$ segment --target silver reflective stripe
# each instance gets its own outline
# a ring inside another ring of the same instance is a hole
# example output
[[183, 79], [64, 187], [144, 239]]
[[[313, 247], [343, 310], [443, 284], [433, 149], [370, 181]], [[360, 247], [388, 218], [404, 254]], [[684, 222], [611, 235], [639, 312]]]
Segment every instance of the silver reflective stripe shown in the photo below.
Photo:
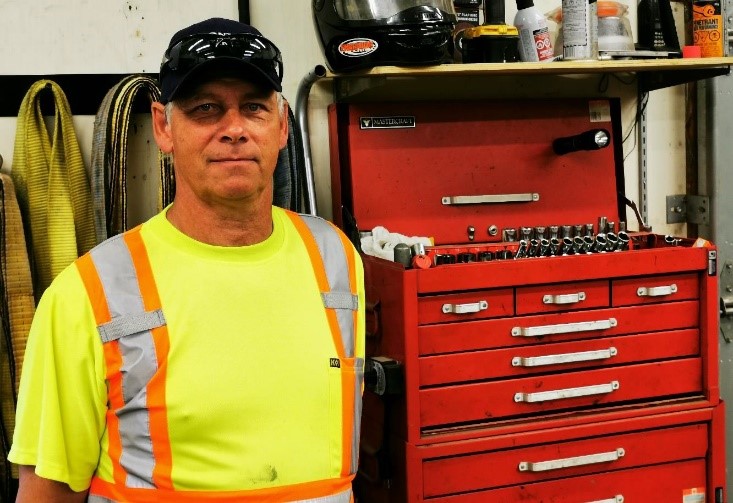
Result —
[[[323, 262], [331, 291], [324, 294], [327, 295], [352, 296], [352, 301], [347, 308], [335, 308], [345, 354], [345, 357], [354, 358], [354, 341], [355, 337], [352, 311], [358, 309], [358, 299], [353, 299], [354, 295], [351, 289], [348, 262], [343, 245], [335, 229], [326, 221], [321, 218], [308, 215], [300, 215], [310, 230], [318, 246]], [[326, 299], [324, 296], [324, 307], [331, 307], [325, 304]]]
[[300, 500], [291, 503], [349, 503], [351, 500], [352, 491], [349, 489], [338, 494], [311, 499], [304, 500]]
[[[351, 500], [352, 491], [349, 489], [338, 494], [311, 499], [295, 501], [291, 503], [349, 503]], [[87, 503], [118, 503], [114, 500], [108, 499], [108, 498], [90, 494], [87, 500]]]
[[[124, 406], [115, 412], [119, 419], [119, 427], [122, 445], [120, 464], [126, 470], [126, 487], [149, 488], [154, 487], [152, 475], [155, 462], [149, 426], [150, 422], [147, 407], [147, 385], [157, 370], [155, 345], [150, 328], [144, 327], [140, 332], [121, 334], [117, 341], [122, 360], [122, 387]], [[107, 241], [93, 249], [90, 253], [100, 278], [111, 316], [116, 328], [136, 326], [134, 320], [147, 317], [144, 307], [135, 268], [127, 245], [121, 235]], [[100, 326], [100, 336], [104, 342], [105, 332]]]
[[324, 306], [328, 308], [339, 309], [346, 309], [354, 311], [358, 309], [358, 296], [349, 293], [335, 292], [331, 292], [327, 293], [323, 293], [322, 296]]
[[358, 461], [360, 428], [362, 413], [362, 388], [364, 377], [364, 358], [356, 358], [355, 363], [354, 416], [354, 433], [352, 436], [352, 446], [351, 473], [355, 474], [358, 468]]
[[90, 494], [87, 499], [87, 503], [116, 503], [115, 501], [108, 498], [96, 495]]
[[113, 319], [109, 322], [98, 327], [99, 332], [103, 342], [108, 342], [120, 339], [122, 337], [144, 331], [150, 330], [167, 324], [161, 309], [154, 311], [118, 317]]

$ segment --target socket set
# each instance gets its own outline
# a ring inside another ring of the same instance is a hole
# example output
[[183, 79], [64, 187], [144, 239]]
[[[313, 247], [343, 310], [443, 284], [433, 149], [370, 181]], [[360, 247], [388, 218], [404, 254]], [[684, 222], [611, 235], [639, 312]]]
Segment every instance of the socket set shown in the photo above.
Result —
[[[411, 246], [401, 243], [395, 246], [395, 261], [408, 268], [426, 269], [437, 266], [466, 263], [591, 254], [685, 245], [692, 245], [692, 240], [667, 235], [663, 236], [646, 232], [627, 232], [625, 222], [620, 222], [617, 229], [615, 222], [610, 222], [604, 217], [600, 217], [597, 226], [593, 224], [510, 228], [504, 229], [502, 233], [504, 240], [499, 243], [488, 243], [465, 246], [446, 245], [429, 247], [419, 244]], [[518, 229], [520, 238], [515, 240]]]

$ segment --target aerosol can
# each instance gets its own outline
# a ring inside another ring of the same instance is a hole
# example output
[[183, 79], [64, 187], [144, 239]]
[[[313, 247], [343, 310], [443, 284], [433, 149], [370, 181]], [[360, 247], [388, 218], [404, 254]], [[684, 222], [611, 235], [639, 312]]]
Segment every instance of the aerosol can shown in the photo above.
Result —
[[517, 0], [517, 6], [518, 10], [513, 23], [519, 32], [519, 45], [520, 59], [523, 61], [546, 61], [554, 59], [554, 53], [550, 37], [546, 18], [534, 5], [533, 0]]
[[562, 0], [562, 24], [563, 46], [563, 60], [589, 60], [598, 59], [598, 31], [597, 0]]

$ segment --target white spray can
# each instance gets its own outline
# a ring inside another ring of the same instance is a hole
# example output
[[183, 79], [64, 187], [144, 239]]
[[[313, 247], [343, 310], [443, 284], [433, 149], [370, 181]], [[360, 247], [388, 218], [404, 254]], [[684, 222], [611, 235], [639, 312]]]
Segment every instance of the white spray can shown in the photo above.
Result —
[[513, 24], [519, 30], [519, 47], [520, 59], [523, 61], [547, 61], [554, 59], [554, 53], [551, 41], [546, 18], [534, 5], [533, 0], [517, 0], [517, 12]]
[[563, 60], [588, 60], [598, 59], [598, 29], [597, 6], [596, 0], [562, 0], [562, 19], [563, 53]]

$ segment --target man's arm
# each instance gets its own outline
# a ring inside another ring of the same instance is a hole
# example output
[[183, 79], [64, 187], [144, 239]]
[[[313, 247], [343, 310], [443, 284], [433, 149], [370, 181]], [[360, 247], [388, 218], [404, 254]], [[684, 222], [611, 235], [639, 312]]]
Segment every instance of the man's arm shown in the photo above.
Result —
[[34, 503], [38, 502], [53, 503], [85, 503], [88, 491], [76, 492], [71, 489], [67, 484], [60, 482], [40, 477], [35, 472], [35, 466], [21, 465], [19, 468], [19, 491], [17, 496], [16, 503]]

